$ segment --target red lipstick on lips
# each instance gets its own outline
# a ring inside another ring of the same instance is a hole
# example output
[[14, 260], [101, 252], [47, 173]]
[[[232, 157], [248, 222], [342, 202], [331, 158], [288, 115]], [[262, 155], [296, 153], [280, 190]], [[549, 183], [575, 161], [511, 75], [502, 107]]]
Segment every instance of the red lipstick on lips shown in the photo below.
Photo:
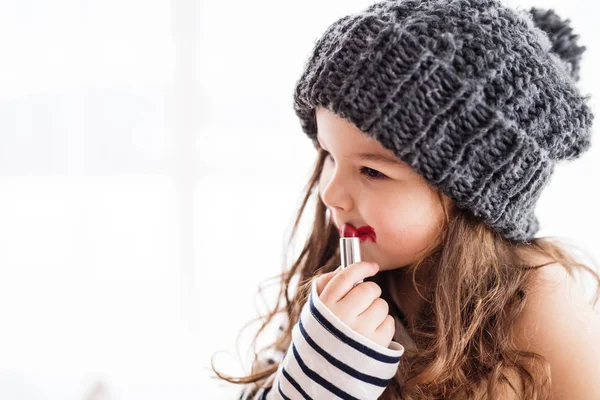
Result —
[[376, 241], [376, 236], [375, 232], [373, 228], [369, 226], [363, 226], [357, 229], [351, 224], [345, 223], [340, 231], [340, 235], [343, 237], [357, 237], [360, 239], [361, 243], [370, 240], [374, 242]]

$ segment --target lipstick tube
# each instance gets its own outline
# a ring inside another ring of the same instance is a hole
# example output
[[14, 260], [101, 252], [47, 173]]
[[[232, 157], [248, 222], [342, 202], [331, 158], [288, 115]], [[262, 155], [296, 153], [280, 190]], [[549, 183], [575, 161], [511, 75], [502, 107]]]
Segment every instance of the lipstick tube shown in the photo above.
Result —
[[[358, 237], [340, 237], [339, 241], [340, 245], [340, 250], [341, 268], [344, 269], [348, 266], [354, 263], [361, 261], [360, 240]], [[356, 281], [355, 286], [358, 284], [364, 282], [361, 280], [357, 282]]]

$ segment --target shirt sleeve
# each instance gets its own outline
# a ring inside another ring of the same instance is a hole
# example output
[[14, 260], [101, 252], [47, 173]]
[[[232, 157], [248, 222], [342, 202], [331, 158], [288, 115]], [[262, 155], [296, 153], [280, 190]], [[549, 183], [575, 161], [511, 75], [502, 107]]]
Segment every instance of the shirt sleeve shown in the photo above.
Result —
[[266, 388], [242, 393], [241, 400], [323, 399], [375, 399], [379, 398], [396, 372], [405, 347], [393, 340], [387, 348], [376, 343], [351, 329], [323, 304], [316, 293], [316, 280], [313, 280], [309, 297], [301, 312], [299, 320], [292, 330], [292, 340], [290, 346], [280, 362], [278, 370], [265, 383]]

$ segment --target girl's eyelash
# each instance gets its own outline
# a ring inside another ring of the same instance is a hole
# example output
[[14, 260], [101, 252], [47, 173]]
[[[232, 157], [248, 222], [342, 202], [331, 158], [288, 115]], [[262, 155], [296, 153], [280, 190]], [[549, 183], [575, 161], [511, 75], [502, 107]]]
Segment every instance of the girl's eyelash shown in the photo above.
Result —
[[[361, 174], [363, 174], [367, 180], [380, 180], [387, 179], [387, 176], [378, 171], [368, 167], [365, 166], [361, 168]], [[324, 156], [326, 158], [330, 157], [330, 153], [325, 150], [321, 148], [322, 149], [320, 149]]]
[[[376, 170], [372, 169], [368, 167], [364, 167], [360, 169], [363, 174], [364, 174], [366, 179], [373, 180], [382, 180], [387, 178], [387, 176]], [[374, 172], [374, 176], [370, 175], [368, 171], [370, 171]]]

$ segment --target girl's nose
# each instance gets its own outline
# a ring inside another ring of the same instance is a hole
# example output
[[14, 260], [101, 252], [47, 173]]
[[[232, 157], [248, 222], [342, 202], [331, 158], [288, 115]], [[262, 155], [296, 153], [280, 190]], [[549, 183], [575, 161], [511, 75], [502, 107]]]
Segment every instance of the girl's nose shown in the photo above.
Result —
[[324, 182], [321, 191], [321, 198], [325, 205], [333, 210], [349, 212], [351, 210], [354, 204], [349, 186], [349, 182], [338, 173], [331, 172], [329, 179]]

